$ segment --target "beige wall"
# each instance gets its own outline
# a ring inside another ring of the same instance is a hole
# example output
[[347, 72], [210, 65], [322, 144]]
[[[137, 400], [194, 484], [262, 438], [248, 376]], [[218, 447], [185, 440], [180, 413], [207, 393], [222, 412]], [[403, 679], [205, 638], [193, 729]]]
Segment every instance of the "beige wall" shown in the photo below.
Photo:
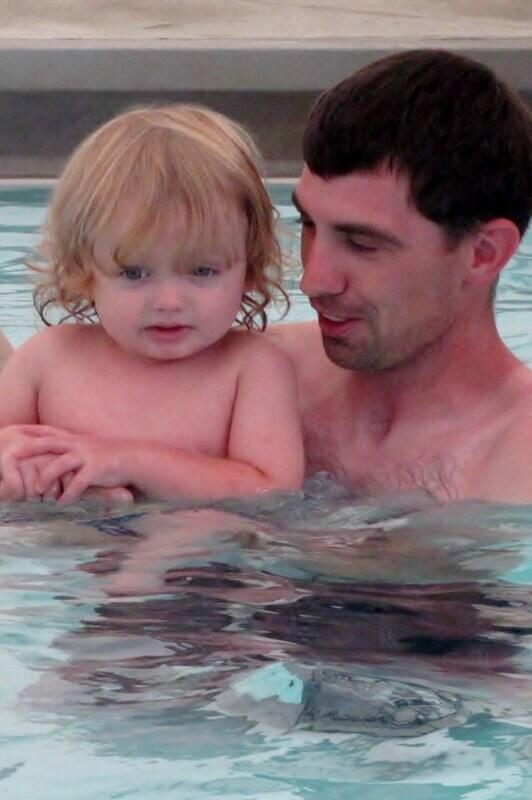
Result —
[[2, 0], [2, 22], [0, 38], [17, 39], [90, 38], [103, 39], [199, 39], [222, 38], [244, 40], [314, 39], [356, 37], [403, 37], [504, 38], [532, 36], [532, 2], [528, 0], [321, 0], [165, 0], [80, 0]]

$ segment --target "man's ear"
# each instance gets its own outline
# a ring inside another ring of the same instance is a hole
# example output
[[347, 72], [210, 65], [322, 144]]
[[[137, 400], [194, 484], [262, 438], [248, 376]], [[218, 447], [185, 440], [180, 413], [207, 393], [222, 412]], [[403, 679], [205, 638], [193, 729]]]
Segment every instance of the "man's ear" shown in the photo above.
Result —
[[469, 270], [470, 278], [481, 283], [492, 283], [498, 276], [502, 269], [518, 248], [521, 238], [518, 228], [512, 221], [504, 218], [497, 218], [481, 225], [473, 235], [473, 254]]

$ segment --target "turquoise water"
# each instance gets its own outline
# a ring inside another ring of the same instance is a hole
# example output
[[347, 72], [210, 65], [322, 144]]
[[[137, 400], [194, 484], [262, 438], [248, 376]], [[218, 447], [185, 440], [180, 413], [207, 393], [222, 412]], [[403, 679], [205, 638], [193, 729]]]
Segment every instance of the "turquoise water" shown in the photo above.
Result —
[[[300, 494], [268, 498], [253, 504], [227, 502], [205, 507], [152, 504], [110, 514], [87, 508], [63, 510], [27, 504], [0, 507], [0, 797], [34, 800], [175, 799], [348, 800], [522, 800], [532, 796], [532, 556], [530, 508], [469, 503], [440, 506], [404, 496], [373, 502], [354, 497], [322, 476], [311, 480]], [[45, 189], [0, 191], [1, 325], [16, 345], [36, 328], [23, 263], [42, 217]], [[532, 337], [528, 320], [532, 272], [532, 245], [528, 238], [501, 281], [496, 305], [502, 335], [524, 360], [532, 364]], [[297, 268], [286, 279], [293, 298], [292, 318], [303, 319], [309, 311], [297, 291]], [[288, 202], [290, 186], [274, 186], [274, 197], [289, 228], [295, 215]]]

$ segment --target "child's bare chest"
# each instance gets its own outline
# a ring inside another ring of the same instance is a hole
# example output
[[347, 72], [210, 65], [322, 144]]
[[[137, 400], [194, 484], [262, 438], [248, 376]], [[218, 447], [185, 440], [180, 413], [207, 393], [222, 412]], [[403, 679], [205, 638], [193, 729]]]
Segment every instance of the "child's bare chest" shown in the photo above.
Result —
[[211, 455], [224, 456], [227, 447], [237, 382], [231, 371], [191, 369], [166, 364], [160, 369], [131, 370], [122, 364], [96, 362], [80, 364], [68, 358], [65, 363], [50, 371], [40, 388], [38, 402], [40, 422], [72, 430], [110, 438], [142, 439], [159, 442]]

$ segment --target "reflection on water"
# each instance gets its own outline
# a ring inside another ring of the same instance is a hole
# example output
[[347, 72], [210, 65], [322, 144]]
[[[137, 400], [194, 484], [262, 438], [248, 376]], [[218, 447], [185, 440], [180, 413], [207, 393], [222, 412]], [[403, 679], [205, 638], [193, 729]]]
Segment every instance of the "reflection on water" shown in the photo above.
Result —
[[[26, 788], [35, 744], [53, 746], [63, 756], [75, 749], [77, 768], [91, 775], [88, 788], [105, 772], [115, 788], [126, 783], [133, 797], [311, 797], [351, 797], [361, 786], [366, 798], [392, 781], [394, 798], [525, 798], [530, 788], [531, 719], [530, 646], [532, 627], [530, 508], [481, 504], [433, 505], [417, 497], [390, 498], [383, 505], [355, 498], [322, 476], [308, 483], [304, 493], [265, 499], [259, 503], [226, 502], [200, 507], [146, 505], [122, 515], [85, 508], [64, 511], [28, 505], [5, 507], [0, 526], [3, 657], [8, 674], [17, 674], [17, 701], [8, 703], [10, 728], [3, 731], [3, 754], [14, 770], [3, 778], [11, 797]], [[43, 798], [56, 798], [57, 776], [51, 772]], [[116, 797], [101, 786], [90, 797]], [[13, 766], [25, 743], [26, 755], [17, 769]]]

